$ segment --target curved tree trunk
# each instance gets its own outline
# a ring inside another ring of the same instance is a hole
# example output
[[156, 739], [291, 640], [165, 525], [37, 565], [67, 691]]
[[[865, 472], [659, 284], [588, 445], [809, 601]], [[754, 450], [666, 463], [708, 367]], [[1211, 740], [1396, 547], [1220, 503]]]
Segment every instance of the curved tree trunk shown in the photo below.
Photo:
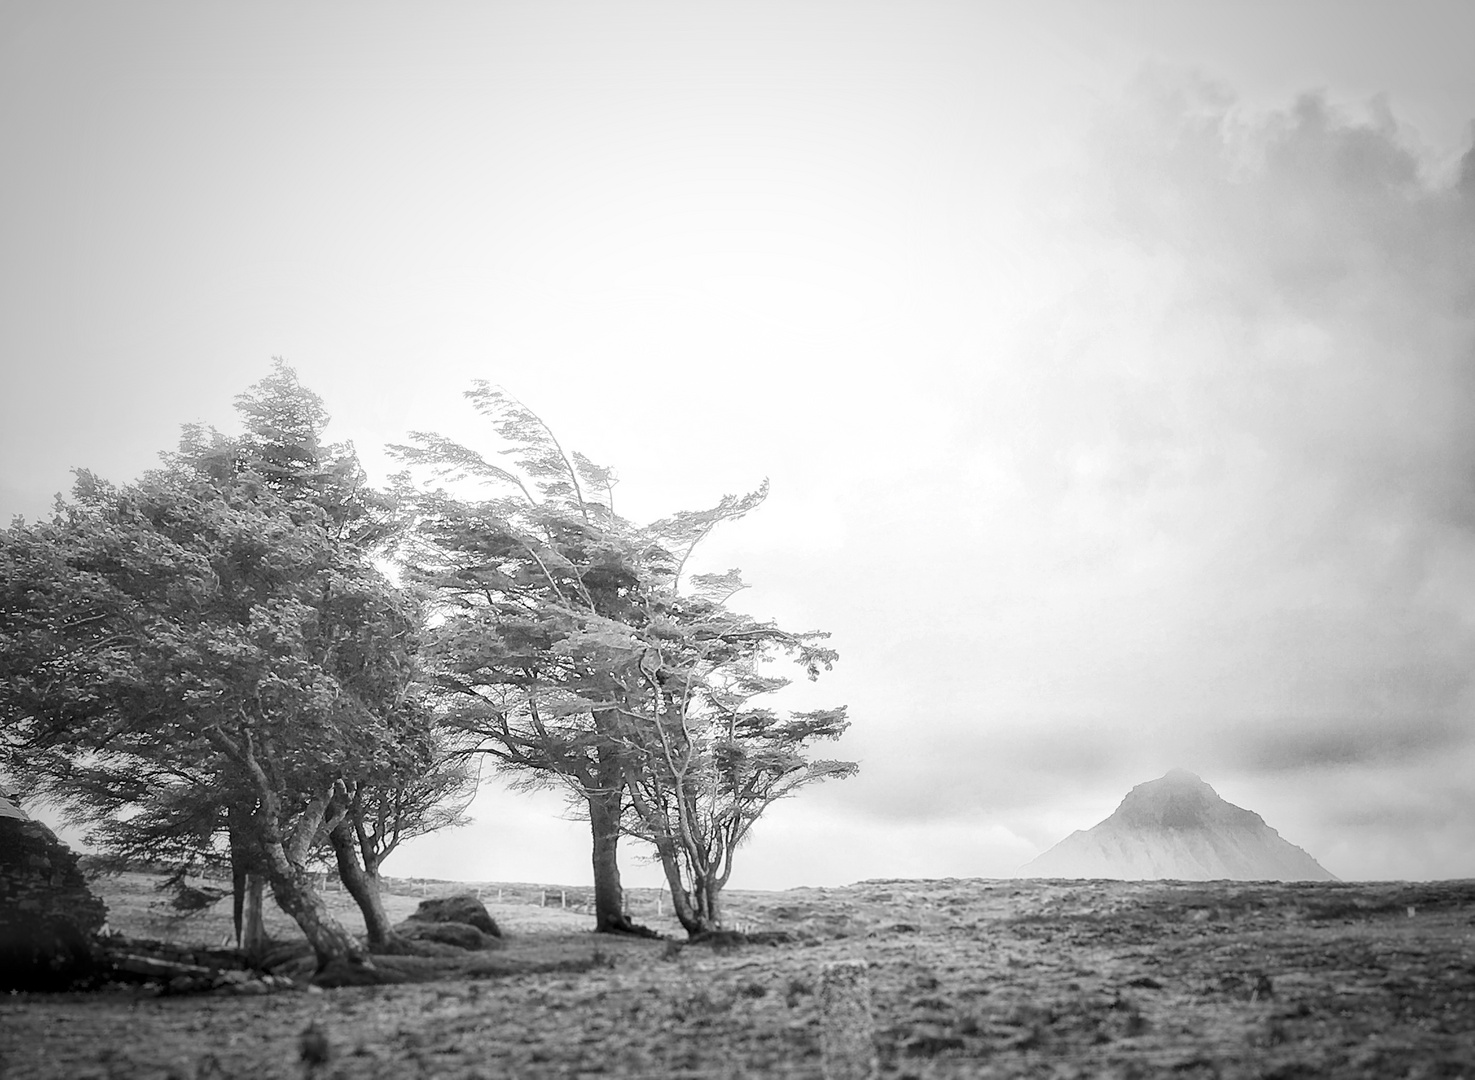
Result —
[[370, 951], [384, 951], [398, 940], [383, 906], [377, 875], [370, 875], [361, 864], [357, 852], [356, 838], [351, 821], [346, 816], [329, 832], [329, 840], [334, 852], [339, 875], [346, 889], [356, 902], [364, 919]]
[[[299, 926], [314, 952], [320, 972], [336, 961], [372, 968], [367, 952], [357, 939], [346, 930], [329, 911], [306, 868], [289, 854], [278, 815], [279, 800], [266, 784], [259, 786], [261, 805], [255, 817], [256, 832], [263, 869], [278, 904]], [[311, 831], [305, 818], [293, 848], [304, 848]]]
[[[258, 862], [281, 909], [298, 923], [315, 954], [319, 973], [336, 961], [373, 970], [365, 948], [332, 916], [302, 862], [311, 843], [324, 824], [324, 814], [331, 796], [327, 792], [302, 811], [289, 848], [284, 832], [281, 797], [258, 758], [249, 727], [242, 730], [240, 741], [232, 739], [218, 726], [209, 731], [212, 742], [240, 767], [257, 795], [257, 805], [249, 817], [238, 818], [237, 825], [248, 833], [247, 853]], [[263, 741], [270, 761], [270, 745]]]
[[683, 875], [677, 842], [669, 838], [662, 838], [656, 845], [671, 894], [675, 916], [691, 938], [722, 929], [719, 903], [720, 887], [714, 882], [697, 879], [689, 884]]
[[365, 948], [331, 914], [313, 882], [312, 875], [289, 859], [281, 843], [263, 843], [267, 876], [277, 903], [300, 927], [313, 950], [320, 971], [335, 961], [345, 961], [351, 964], [371, 966]]

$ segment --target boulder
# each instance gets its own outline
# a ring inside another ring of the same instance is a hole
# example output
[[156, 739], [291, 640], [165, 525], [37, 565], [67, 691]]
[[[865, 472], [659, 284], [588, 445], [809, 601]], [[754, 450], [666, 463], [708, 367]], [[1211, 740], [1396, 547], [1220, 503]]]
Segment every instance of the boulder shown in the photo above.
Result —
[[78, 857], [43, 824], [30, 818], [15, 800], [0, 793], [0, 990], [62, 989], [91, 973], [96, 963], [95, 940], [106, 919], [106, 905], [92, 893], [78, 866]]
[[470, 951], [481, 951], [501, 947], [501, 941], [466, 923], [454, 922], [424, 922], [407, 920], [395, 927], [395, 932], [401, 937], [409, 940], [434, 942]]
[[431, 942], [470, 951], [483, 951], [500, 947], [500, 929], [475, 894], [465, 893], [422, 901], [416, 911], [394, 928], [399, 937], [420, 942]]
[[446, 923], [460, 923], [468, 925], [491, 937], [501, 937], [500, 930], [478, 897], [472, 893], [460, 893], [452, 896], [423, 900], [416, 911], [407, 918], [407, 922]]

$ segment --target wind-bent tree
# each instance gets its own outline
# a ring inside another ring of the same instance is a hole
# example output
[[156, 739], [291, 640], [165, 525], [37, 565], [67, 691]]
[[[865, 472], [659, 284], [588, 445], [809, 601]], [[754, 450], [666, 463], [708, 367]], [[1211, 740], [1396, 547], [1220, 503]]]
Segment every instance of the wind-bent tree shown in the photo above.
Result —
[[322, 964], [338, 959], [366, 962], [362, 948], [328, 913], [307, 869], [311, 851], [351, 811], [353, 790], [405, 784], [435, 763], [435, 742], [413, 681], [421, 615], [415, 602], [377, 571], [371, 560], [386, 525], [374, 512], [350, 447], [322, 447], [317, 440], [326, 419], [319, 403], [280, 362], [274, 374], [239, 400], [248, 434], [236, 440], [188, 427], [179, 451], [136, 484], [117, 487], [80, 472], [71, 503], [60, 500], [50, 521], [0, 533], [0, 711], [11, 770], [88, 821], [108, 802], [158, 810], [157, 797], [172, 788], [192, 792], [180, 805], [197, 803], [201, 787], [221, 797], [233, 852], [264, 873], [280, 906], [299, 923]]
[[526, 782], [561, 781], [586, 805], [592, 826], [597, 930], [633, 930], [624, 914], [617, 861], [618, 838], [626, 830], [656, 845], [682, 922], [692, 934], [720, 926], [718, 895], [731, 873], [733, 853], [767, 805], [807, 784], [855, 772], [853, 763], [808, 761], [801, 752], [813, 739], [837, 737], [846, 727], [843, 709], [801, 714], [783, 721], [747, 702], [784, 684], [757, 671], [765, 654], [791, 652], [813, 677], [836, 658], [819, 634], [792, 634], [725, 609], [737, 574], [691, 577], [695, 591], [683, 595], [680, 588], [691, 551], [719, 524], [742, 516], [762, 502], [766, 489], [640, 528], [612, 511], [612, 474], [563, 449], [539, 417], [499, 390], [478, 382], [468, 396], [506, 444], [511, 469], [436, 435], [415, 433], [415, 445], [395, 448], [409, 464], [430, 466], [445, 480], [477, 479], [496, 494], [477, 502], [439, 490], [414, 497], [420, 542], [406, 568], [432, 595], [438, 621], [426, 645], [438, 706], [450, 727]]
[[628, 617], [639, 577], [619, 539], [623, 526], [612, 510], [613, 474], [576, 453], [569, 455], [537, 416], [502, 392], [480, 381], [467, 396], [505, 443], [511, 466], [505, 469], [469, 449], [434, 434], [413, 432], [414, 445], [392, 447], [410, 465], [429, 466], [441, 479], [474, 479], [491, 488], [492, 497], [479, 501], [460, 500], [442, 492], [415, 492], [404, 482], [400, 497], [415, 508], [417, 541], [402, 554], [403, 575], [428, 593], [436, 618], [427, 635], [426, 656], [439, 711], [466, 747], [535, 782], [545, 777], [566, 784], [587, 811], [591, 825], [596, 931], [643, 933], [626, 915], [617, 857], [624, 803], [622, 751], [609, 713], [583, 709], [578, 690], [605, 677], [597, 668], [579, 668], [559, 656], [555, 648], [589, 617]]
[[595, 629], [593, 647], [612, 659], [623, 654], [623, 670], [643, 684], [644, 693], [624, 692], [618, 707], [624, 723], [626, 755], [625, 783], [636, 818], [628, 831], [655, 846], [670, 889], [676, 916], [688, 933], [697, 934], [722, 928], [720, 894], [730, 878], [735, 853], [767, 807], [811, 784], [855, 775], [855, 762], [807, 758], [806, 751], [814, 741], [839, 738], [849, 725], [843, 707], [780, 715], [754, 702], [785, 687], [789, 680], [764, 671], [769, 661], [786, 656], [799, 664], [812, 680], [833, 665], [837, 653], [821, 644], [828, 634], [794, 634], [727, 609], [724, 601], [741, 586], [734, 570], [724, 575], [694, 576], [695, 595], [681, 596], [672, 588], [653, 592], [646, 618], [632, 634], [610, 626]]
[[395, 949], [396, 936], [383, 905], [380, 877], [382, 866], [403, 840], [467, 823], [465, 811], [475, 783], [461, 759], [447, 757], [439, 751], [437, 760], [396, 780], [389, 774], [358, 780], [337, 790], [330, 811], [327, 837], [341, 881], [362, 911], [371, 952]]

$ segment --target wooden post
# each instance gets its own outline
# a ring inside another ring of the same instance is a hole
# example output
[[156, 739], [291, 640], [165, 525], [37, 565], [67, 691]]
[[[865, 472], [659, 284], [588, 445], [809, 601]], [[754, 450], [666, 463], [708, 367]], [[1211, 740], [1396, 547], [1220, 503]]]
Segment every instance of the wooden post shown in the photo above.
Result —
[[566, 890], [560, 889], [560, 905], [562, 909], [567, 910], [567, 899]]
[[826, 965], [822, 974], [820, 994], [822, 1067], [825, 1080], [873, 1080], [878, 1075], [879, 1063], [874, 1041], [874, 1024], [866, 963], [862, 961], [838, 961]]

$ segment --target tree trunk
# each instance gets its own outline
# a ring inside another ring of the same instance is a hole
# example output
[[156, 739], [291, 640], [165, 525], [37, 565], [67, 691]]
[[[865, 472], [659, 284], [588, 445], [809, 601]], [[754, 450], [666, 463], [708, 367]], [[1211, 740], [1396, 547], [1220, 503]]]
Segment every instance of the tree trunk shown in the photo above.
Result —
[[[263, 782], [258, 789], [262, 804], [254, 817], [259, 859], [278, 905], [298, 924], [315, 953], [319, 973], [336, 961], [373, 969], [366, 950], [331, 914], [305, 868], [289, 856], [277, 813], [279, 799]], [[307, 835], [305, 821], [302, 826], [300, 841]], [[305, 842], [294, 846], [306, 847]]]
[[[319, 973], [337, 961], [373, 972], [373, 966], [364, 947], [331, 915], [301, 861], [317, 831], [325, 824], [322, 816], [331, 798], [327, 793], [315, 800], [300, 818], [289, 851], [283, 829], [281, 809], [282, 800], [258, 758], [249, 728], [243, 728], [239, 742], [230, 738], [219, 726], [210, 729], [211, 741], [240, 766], [256, 793], [257, 805], [253, 813], [237, 823], [249, 831], [247, 850], [265, 874], [279, 907], [297, 922], [315, 954]], [[263, 745], [270, 756], [270, 745], [263, 740]]]
[[227, 808], [227, 817], [233, 892], [233, 920], [237, 947], [251, 962], [258, 962], [264, 955], [269, 942], [264, 925], [264, 879], [252, 823], [254, 811], [232, 803]]
[[591, 824], [596, 932], [621, 932], [625, 924], [623, 890], [617, 858], [619, 834], [618, 829], [619, 804], [623, 793], [616, 791], [612, 797], [607, 793], [590, 793], [587, 799]]
[[360, 966], [372, 966], [362, 945], [332, 916], [307, 871], [293, 864], [279, 841], [262, 844], [267, 873], [277, 903], [301, 928], [315, 954], [319, 972], [336, 960]]
[[646, 937], [658, 936], [654, 931], [631, 920], [625, 912], [623, 888], [617, 859], [621, 819], [625, 796], [621, 781], [623, 763], [616, 753], [608, 751], [600, 758], [595, 779], [598, 788], [585, 787], [591, 824], [596, 932], [629, 934]]
[[259, 962], [265, 954], [269, 942], [264, 923], [264, 903], [265, 877], [259, 873], [247, 874], [243, 887], [242, 905], [244, 918], [238, 918], [237, 925], [238, 946], [247, 959], [253, 962]]
[[705, 875], [695, 883], [696, 903], [699, 921], [711, 929], [722, 929], [722, 922], [720, 899], [720, 887], [711, 876]]
[[691, 937], [721, 929], [720, 913], [717, 902], [718, 892], [709, 881], [695, 880], [689, 888], [682, 875], [677, 843], [668, 837], [656, 842], [657, 848], [671, 893], [674, 911], [679, 922]]
[[356, 837], [351, 820], [346, 816], [329, 832], [329, 839], [334, 851], [340, 879], [357, 904], [364, 919], [370, 951], [383, 951], [397, 940], [382, 902], [377, 875], [370, 875], [360, 863], [356, 845]]

